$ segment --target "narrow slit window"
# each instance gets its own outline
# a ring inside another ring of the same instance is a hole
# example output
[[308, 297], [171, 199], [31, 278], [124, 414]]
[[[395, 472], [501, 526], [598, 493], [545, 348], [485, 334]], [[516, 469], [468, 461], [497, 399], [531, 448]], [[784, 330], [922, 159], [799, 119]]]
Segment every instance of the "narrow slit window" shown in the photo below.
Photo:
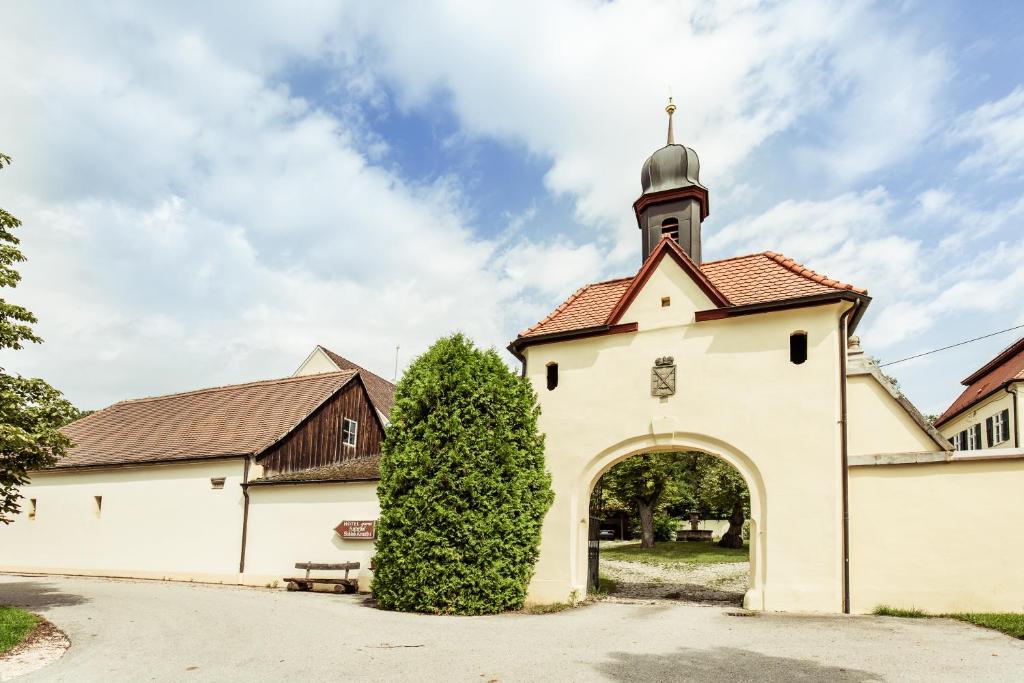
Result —
[[102, 515], [102, 496], [96, 495], [98, 496], [94, 496], [94, 515], [97, 519]]
[[803, 364], [807, 359], [808, 352], [807, 339], [807, 334], [804, 332], [796, 332], [790, 335], [790, 359], [793, 364]]
[[355, 447], [357, 439], [358, 423], [354, 420], [346, 418], [343, 421], [342, 439], [343, 445]]
[[670, 235], [672, 239], [678, 242], [679, 238], [679, 218], [671, 217], [666, 219], [662, 222], [661, 231], [661, 235]]
[[549, 391], [555, 389], [558, 385], [559, 378], [558, 365], [557, 363], [549, 363], [547, 366], [547, 388]]
[[29, 500], [30, 504], [28, 514], [28, 518], [33, 521], [36, 517], [37, 511], [37, 499], [33, 498]]

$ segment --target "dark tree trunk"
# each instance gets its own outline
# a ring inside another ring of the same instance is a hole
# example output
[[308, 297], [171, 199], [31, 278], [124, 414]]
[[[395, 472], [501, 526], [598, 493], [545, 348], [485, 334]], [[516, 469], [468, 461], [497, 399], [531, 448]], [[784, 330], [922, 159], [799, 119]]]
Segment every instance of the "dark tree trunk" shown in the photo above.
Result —
[[741, 502], [735, 502], [733, 508], [731, 515], [729, 519], [729, 528], [719, 541], [719, 545], [723, 547], [734, 548], [742, 548], [743, 544], [742, 533], [742, 529], [745, 519], [743, 511], [743, 506]]
[[653, 520], [654, 510], [654, 506], [638, 500], [637, 504], [641, 530], [641, 548], [654, 548], [654, 524]]

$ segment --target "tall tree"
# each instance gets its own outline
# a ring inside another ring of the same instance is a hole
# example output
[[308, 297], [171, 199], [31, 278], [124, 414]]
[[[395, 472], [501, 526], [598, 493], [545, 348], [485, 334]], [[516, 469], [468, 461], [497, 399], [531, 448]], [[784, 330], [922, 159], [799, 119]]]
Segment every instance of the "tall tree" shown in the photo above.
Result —
[[[13, 375], [0, 368], [0, 523], [10, 523], [20, 509], [18, 488], [28, 483], [28, 472], [51, 465], [70, 448], [70, 440], [59, 431], [60, 427], [77, 417], [77, 411], [58, 391], [42, 380]], [[22, 349], [24, 344], [42, 342], [30, 326], [38, 321], [29, 310], [0, 298], [0, 349]], [[21, 221], [0, 207], [0, 287], [14, 288], [21, 279], [15, 265], [26, 260], [18, 247], [20, 241], [12, 232], [21, 225]], [[0, 170], [10, 164], [11, 158], [0, 152]]]
[[372, 593], [382, 607], [406, 611], [470, 614], [490, 613], [522, 607], [539, 552], [542, 521], [553, 499], [551, 480], [544, 463], [544, 440], [537, 427], [539, 411], [535, 394], [526, 379], [514, 374], [493, 350], [481, 351], [460, 334], [441, 339], [411, 364], [398, 384], [382, 454], [378, 495], [381, 507]]
[[654, 515], [660, 508], [673, 503], [691, 493], [685, 472], [693, 454], [685, 453], [655, 453], [630, 457], [612, 467], [603, 477], [601, 481], [604, 493], [613, 500], [635, 510], [640, 520], [641, 534], [641, 548], [654, 548]]
[[719, 542], [720, 546], [732, 548], [741, 548], [743, 544], [742, 529], [745, 519], [745, 509], [749, 507], [749, 492], [741, 475], [730, 465], [717, 457], [706, 454], [699, 454], [694, 461], [695, 482], [694, 489], [698, 502], [708, 511], [729, 515], [729, 527]]

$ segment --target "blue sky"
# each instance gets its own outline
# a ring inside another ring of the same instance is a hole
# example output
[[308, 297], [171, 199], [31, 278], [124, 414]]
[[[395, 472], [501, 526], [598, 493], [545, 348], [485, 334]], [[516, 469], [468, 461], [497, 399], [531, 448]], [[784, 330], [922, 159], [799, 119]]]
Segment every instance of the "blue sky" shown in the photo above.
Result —
[[[12, 298], [36, 311], [46, 344], [0, 359], [11, 370], [46, 377], [82, 407], [98, 407], [122, 398], [288, 374], [317, 342], [389, 376], [397, 344], [402, 366], [438, 336], [459, 329], [497, 349], [586, 282], [633, 273], [639, 264], [639, 238], [631, 212], [643, 159], [664, 142], [664, 101], [670, 89], [678, 104], [676, 138], [698, 150], [713, 212], [704, 229], [706, 259], [771, 249], [870, 291], [874, 301], [859, 331], [867, 352], [887, 361], [1024, 322], [1024, 11], [1016, 3], [696, 2], [350, 3], [310, 2], [298, 13], [290, 3], [265, 0], [239, 10], [200, 3], [17, 3], [4, 8], [8, 39], [1, 68], [0, 146], [16, 163], [0, 175], [0, 204], [24, 220], [25, 280]], [[889, 369], [924, 412], [938, 412], [958, 394], [959, 380], [1015, 338], [1012, 333]]]

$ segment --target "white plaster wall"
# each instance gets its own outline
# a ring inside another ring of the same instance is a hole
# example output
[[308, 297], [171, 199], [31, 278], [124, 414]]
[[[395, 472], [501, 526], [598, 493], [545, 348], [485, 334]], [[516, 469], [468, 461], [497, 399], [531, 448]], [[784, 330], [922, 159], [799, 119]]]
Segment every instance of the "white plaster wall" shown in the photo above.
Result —
[[[342, 539], [333, 529], [344, 520], [378, 520], [380, 509], [376, 494], [376, 481], [343, 483], [261, 486], [250, 487], [249, 523], [244, 581], [251, 584], [267, 585], [296, 574], [295, 562], [334, 563], [355, 561], [361, 564], [359, 572], [360, 590], [368, 590], [371, 577], [369, 566], [374, 547], [374, 541]], [[344, 573], [315, 572], [314, 576], [340, 576]]]
[[[0, 570], [45, 572], [231, 582], [237, 581], [241, 542], [243, 460], [239, 459], [89, 470], [58, 470], [33, 474], [31, 484], [21, 489], [25, 497], [22, 512], [11, 525], [0, 525]], [[210, 486], [212, 477], [226, 477], [224, 489], [216, 490]], [[31, 498], [38, 502], [35, 519], [28, 519]], [[96, 516], [94, 496], [102, 496], [102, 512]]]
[[847, 384], [848, 430], [849, 456], [888, 453], [932, 452], [940, 450], [938, 446], [886, 389], [870, 374], [849, 375]]
[[[724, 457], [743, 473], [752, 489], [752, 587], [745, 602], [755, 609], [837, 612], [841, 610], [841, 498], [839, 414], [839, 317], [844, 303], [695, 324], [693, 312], [713, 307], [705, 296], [672, 260], [665, 259], [621, 320], [640, 324], [637, 332], [527, 347], [527, 374], [539, 396], [542, 410], [539, 427], [546, 435], [546, 459], [553, 478], [555, 501], [545, 520], [540, 557], [528, 596], [531, 602], [553, 602], [585, 593], [587, 508], [590, 488], [603, 471], [623, 457], [650, 449], [702, 449]], [[677, 364], [677, 393], [665, 399], [650, 396], [650, 373], [655, 358], [671, 354]], [[789, 337], [794, 330], [808, 333], [809, 357], [801, 366], [789, 362]], [[552, 392], [545, 388], [546, 363], [559, 363], [559, 386]], [[662, 296], [671, 296], [671, 306], [661, 307]]]
[[[939, 428], [940, 433], [950, 440], [961, 431], [977, 424], [981, 424], [984, 443], [984, 448], [988, 448], [985, 426], [985, 420], [989, 417], [998, 413], [1005, 409], [1009, 409], [1010, 421], [1010, 440], [995, 446], [1001, 448], [1014, 447], [1014, 436], [1017, 426], [1014, 422], [1014, 395], [1004, 391], [999, 391], [984, 401], [979, 403]], [[1024, 382], [1015, 384], [1019, 387], [1024, 387]]]
[[336, 365], [321, 348], [317, 347], [307, 358], [293, 374], [292, 376], [302, 376], [332, 372], [336, 372], [340, 369]]
[[869, 612], [880, 604], [935, 612], [1024, 612], [1024, 507], [1020, 504], [1024, 485], [1024, 458], [986, 461], [955, 461], [946, 463], [851, 467], [850, 474], [851, 595], [853, 612]]

